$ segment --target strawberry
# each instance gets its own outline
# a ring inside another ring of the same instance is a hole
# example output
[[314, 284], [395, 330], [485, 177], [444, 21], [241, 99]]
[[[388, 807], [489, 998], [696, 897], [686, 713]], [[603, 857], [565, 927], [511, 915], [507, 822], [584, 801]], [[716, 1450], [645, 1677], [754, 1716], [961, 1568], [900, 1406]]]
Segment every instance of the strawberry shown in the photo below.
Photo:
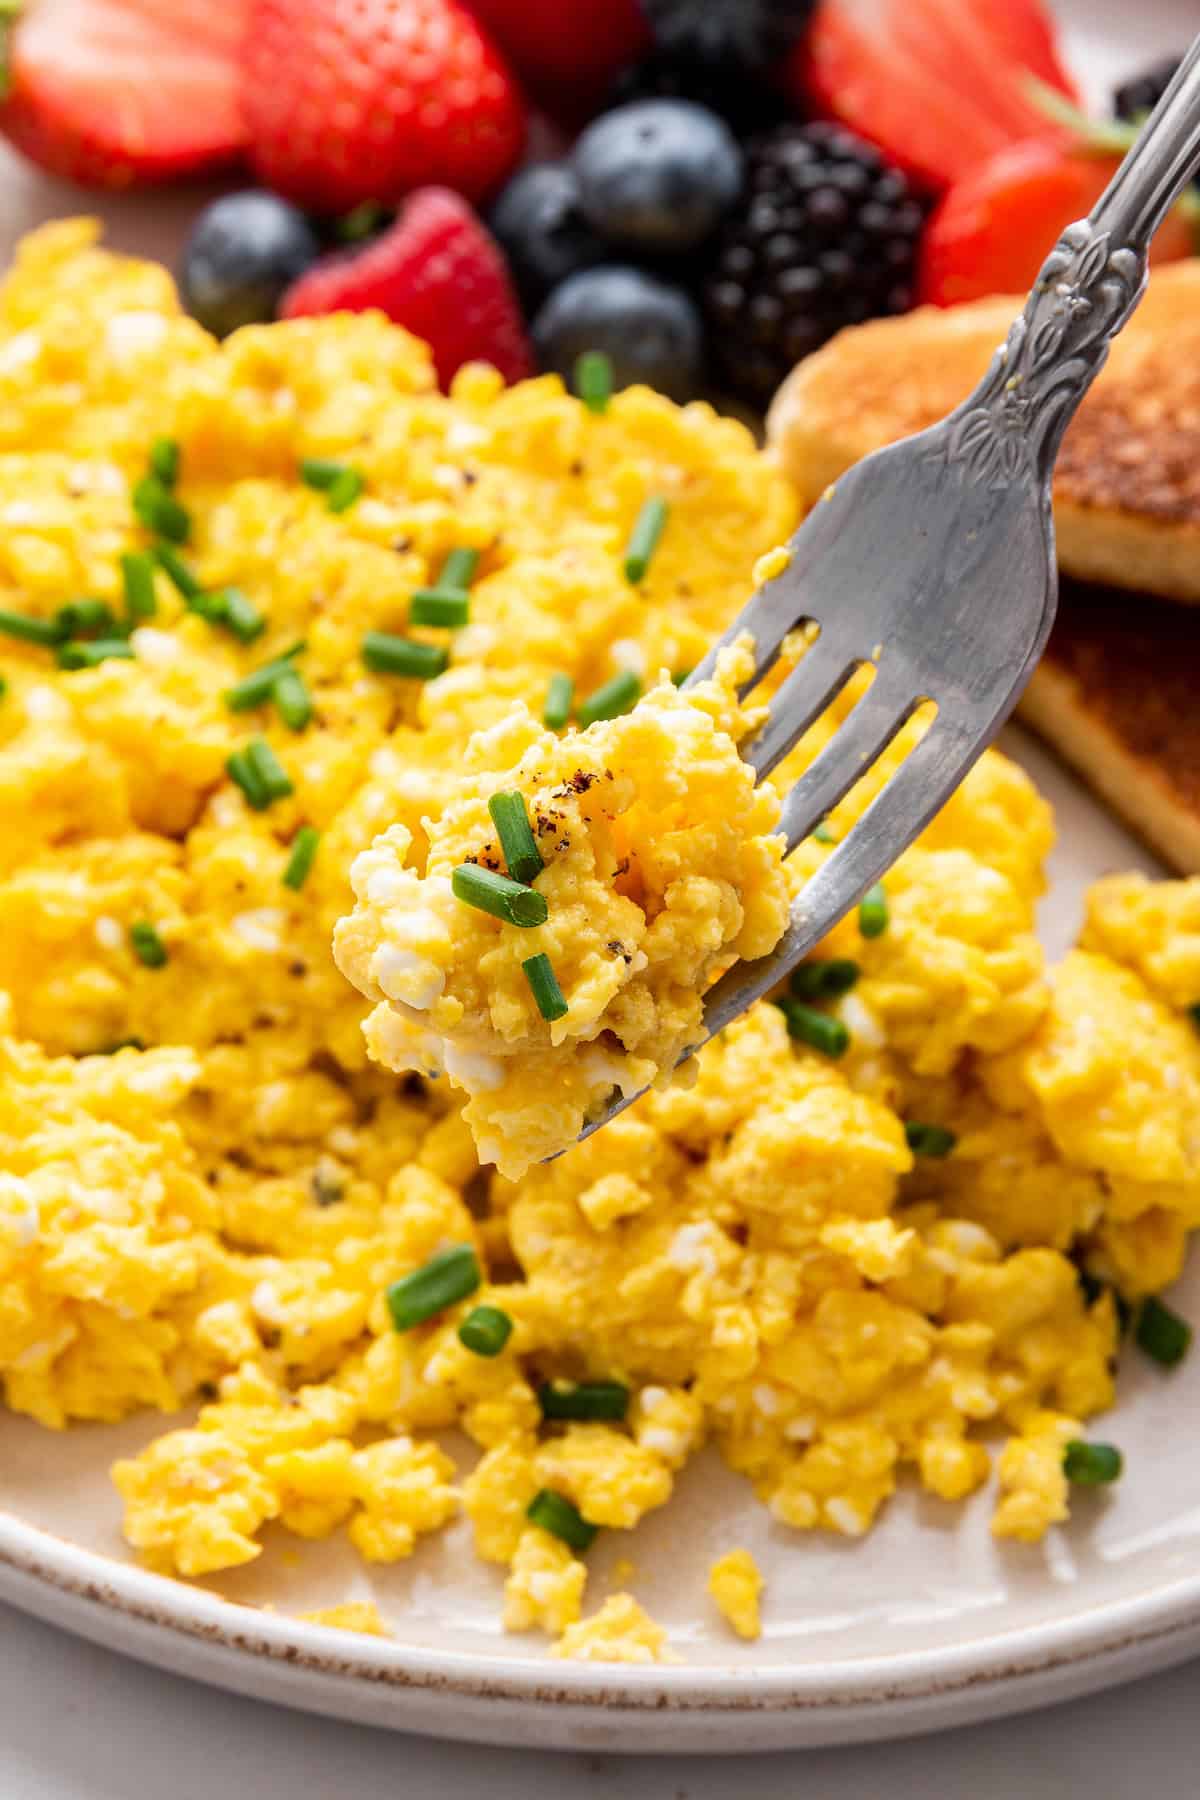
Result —
[[235, 161], [247, 142], [240, 107], [240, 53], [249, 0], [37, 0], [27, 0], [8, 27], [7, 55], [0, 59], [0, 130], [29, 158], [51, 172], [84, 185], [113, 188], [185, 177]]
[[[1042, 138], [1012, 144], [979, 166], [946, 193], [926, 225], [918, 271], [917, 300], [946, 306], [996, 293], [1022, 294], [1032, 287], [1042, 263], [1066, 225], [1089, 214], [1118, 165], [1119, 153], [1100, 154], [1076, 142]], [[1193, 208], [1183, 201], [1168, 217], [1154, 240], [1153, 261], [1177, 260], [1194, 253]]]
[[360, 249], [329, 256], [300, 277], [285, 294], [279, 312], [285, 317], [377, 308], [431, 346], [439, 380], [444, 388], [461, 364], [475, 359], [491, 362], [509, 382], [531, 374], [534, 361], [502, 252], [465, 201], [451, 190], [426, 186], [409, 195], [392, 227]]
[[369, 200], [392, 204], [420, 183], [443, 183], [476, 201], [499, 187], [521, 155], [525, 124], [523, 102], [501, 57], [470, 14], [454, 0], [251, 0], [245, 55], [245, 103], [253, 163], [263, 181], [302, 206], [318, 212], [342, 214]]
[[910, 0], [822, 0], [807, 38], [794, 54], [786, 72], [786, 84], [794, 96], [805, 92], [821, 111], [836, 118], [879, 147], [911, 176], [938, 192], [1014, 140], [1047, 134], [1046, 118], [1026, 89], [1029, 74], [1074, 99], [1074, 90], [1059, 61], [1050, 19], [1039, 0]]
[[465, 0], [531, 89], [554, 114], [583, 114], [599, 103], [617, 74], [647, 52], [651, 44], [650, 26], [638, 0], [558, 0]]

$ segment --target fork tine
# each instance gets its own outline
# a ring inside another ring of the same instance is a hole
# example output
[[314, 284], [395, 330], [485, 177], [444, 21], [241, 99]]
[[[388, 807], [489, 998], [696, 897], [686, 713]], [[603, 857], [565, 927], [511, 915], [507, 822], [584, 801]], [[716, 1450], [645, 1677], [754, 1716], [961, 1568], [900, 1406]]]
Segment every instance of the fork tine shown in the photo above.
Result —
[[709, 678], [714, 672], [719, 653], [748, 631], [753, 638], [754, 673], [741, 689], [743, 695], [757, 684], [776, 660], [785, 637], [810, 617], [793, 595], [797, 579], [786, 570], [767, 582], [755, 593], [730, 626], [691, 674], [687, 685]]
[[891, 742], [921, 702], [905, 693], [880, 674], [818, 757], [792, 787], [784, 802], [780, 827], [789, 852], [839, 803]]
[[743, 757], [761, 779], [769, 774], [841, 691], [863, 659], [845, 640], [839, 641], [835, 626], [823, 630], [773, 697], [765, 726], [743, 750]]

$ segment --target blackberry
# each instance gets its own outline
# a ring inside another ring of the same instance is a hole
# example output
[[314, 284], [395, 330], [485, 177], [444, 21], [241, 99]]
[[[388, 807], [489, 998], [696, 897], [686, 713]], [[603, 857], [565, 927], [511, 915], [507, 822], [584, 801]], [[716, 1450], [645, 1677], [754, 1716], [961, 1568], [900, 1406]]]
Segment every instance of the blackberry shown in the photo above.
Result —
[[796, 117], [796, 109], [780, 91], [758, 78], [754, 71], [722, 67], [697, 56], [685, 57], [657, 49], [619, 75], [609, 93], [605, 107], [614, 107], [638, 100], [652, 98], [684, 99], [703, 106], [721, 116], [739, 140]]
[[724, 72], [728, 76], [744, 72], [767, 73], [784, 60], [800, 37], [814, 9], [816, 0], [641, 0], [658, 51], [666, 57]]
[[1157, 105], [1179, 66], [1180, 57], [1170, 57], [1157, 63], [1117, 88], [1113, 97], [1113, 112], [1118, 119], [1138, 123]]
[[833, 124], [782, 125], [748, 145], [746, 195], [738, 217], [725, 226], [703, 284], [703, 300], [718, 370], [731, 389], [754, 403], [764, 404], [793, 364], [816, 349], [842, 326], [908, 310], [913, 301], [914, 265], [925, 214], [904, 176], [857, 136]]

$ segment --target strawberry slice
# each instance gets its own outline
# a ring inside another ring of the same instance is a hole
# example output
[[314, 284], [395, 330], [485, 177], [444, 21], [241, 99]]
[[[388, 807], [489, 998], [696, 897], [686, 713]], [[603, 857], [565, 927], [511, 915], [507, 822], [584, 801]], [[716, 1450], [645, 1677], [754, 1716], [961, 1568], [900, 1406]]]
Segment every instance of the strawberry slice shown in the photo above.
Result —
[[787, 85], [879, 147], [915, 179], [938, 191], [1014, 140], [1047, 135], [1046, 117], [1027, 91], [1029, 74], [1072, 99], [1076, 93], [1058, 58], [1051, 21], [1039, 0], [1008, 0], [994, 5], [978, 0], [822, 0], [809, 33], [789, 64]]
[[[1043, 261], [1066, 226], [1090, 212], [1119, 164], [1118, 154], [1102, 155], [1058, 139], [1040, 139], [1011, 144], [974, 170], [947, 192], [930, 218], [923, 240], [917, 282], [917, 300], [947, 306], [993, 294], [1022, 294], [1032, 286]], [[1174, 209], [1156, 235], [1152, 249], [1152, 262], [1175, 261], [1194, 253], [1193, 206], [1185, 201]]]
[[29, 158], [51, 172], [85, 185], [110, 188], [170, 180], [216, 168], [237, 159], [246, 143], [240, 103], [240, 56], [248, 0], [28, 0], [8, 31], [5, 84], [0, 84], [0, 130]]

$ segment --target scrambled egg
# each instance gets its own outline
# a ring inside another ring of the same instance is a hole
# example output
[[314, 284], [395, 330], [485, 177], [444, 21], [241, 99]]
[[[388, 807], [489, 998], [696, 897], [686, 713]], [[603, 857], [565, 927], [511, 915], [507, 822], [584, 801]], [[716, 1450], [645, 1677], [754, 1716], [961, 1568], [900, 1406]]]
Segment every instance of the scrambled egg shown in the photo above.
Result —
[[765, 1582], [751, 1553], [744, 1549], [734, 1549], [718, 1559], [710, 1568], [708, 1583], [709, 1592], [721, 1613], [738, 1636], [747, 1640], [755, 1640], [761, 1634], [760, 1597]]
[[[629, 1098], [661, 1077], [669, 1080], [684, 1049], [702, 1037], [702, 995], [720, 966], [772, 950], [788, 920], [778, 800], [770, 783], [757, 786], [735, 743], [755, 721], [738, 704], [737, 689], [754, 673], [750, 647], [723, 653], [717, 677], [681, 695], [665, 677], [630, 713], [558, 739], [521, 706], [467, 742], [463, 775], [439, 820], [428, 823], [424, 872], [405, 867], [413, 838], [405, 826], [395, 827], [357, 858], [350, 872], [358, 906], [334, 933], [334, 953], [342, 972], [376, 1004], [364, 1027], [370, 1055], [390, 1070], [449, 1076], [470, 1097], [463, 1112], [482, 1160], [512, 1178], [574, 1141], [588, 1114], [617, 1085]], [[501, 872], [505, 861], [487, 805], [494, 794], [519, 795], [540, 864], [535, 890], [544, 902], [545, 922], [527, 930], [456, 899], [450, 874], [460, 864]], [[562, 1015], [546, 1020], [524, 971], [527, 958], [547, 957], [561, 992]]]
[[[366, 1560], [392, 1562], [465, 1513], [480, 1556], [503, 1569], [506, 1626], [549, 1633], [563, 1655], [661, 1660], [665, 1639], [627, 1593], [585, 1616], [590, 1535], [635, 1528], [708, 1441], [792, 1529], [864, 1534], [903, 1478], [952, 1503], [996, 1477], [996, 1531], [1033, 1541], [1068, 1510], [1061, 1446], [1112, 1402], [1117, 1293], [1136, 1298], [1172, 1281], [1200, 1212], [1200, 1040], [1186, 1011], [1200, 996], [1200, 882], [1098, 884], [1080, 949], [1047, 971], [1032, 928], [1052, 823], [1026, 776], [991, 752], [886, 880], [886, 930], [866, 937], [851, 915], [819, 952], [857, 965], [854, 987], [815, 1003], [844, 1024], [849, 1046], [834, 1059], [791, 1037], [783, 1010], [761, 1004], [703, 1050], [690, 1085], [657, 1087], [583, 1148], [517, 1177], [481, 1163], [462, 1096], [448, 1081], [390, 1074], [368, 1061], [363, 1026], [386, 1000], [391, 894], [488, 841], [480, 800], [497, 776], [532, 796], [592, 755], [615, 776], [570, 799], [570, 859], [645, 968], [598, 950], [590, 915], [539, 927], [581, 1017], [631, 1031], [618, 1056], [664, 1063], [691, 999], [674, 987], [675, 951], [702, 972], [777, 927], [781, 873], [766, 837], [773, 801], [751, 794], [730, 747], [744, 727], [726, 688], [684, 698], [654, 687], [643, 710], [581, 737], [547, 739], [530, 721], [556, 672], [588, 694], [621, 669], [691, 668], [744, 600], [752, 567], [795, 523], [789, 490], [740, 425], [635, 388], [593, 416], [549, 377], [509, 390], [476, 366], [440, 396], [424, 348], [373, 314], [254, 327], [218, 346], [182, 315], [163, 271], [103, 253], [78, 221], [35, 233], [0, 292], [0, 1349], [5, 1402], [52, 1428], [146, 1412], [146, 1447], [115, 1467], [129, 1541], [156, 1570], [203, 1577], [254, 1559], [269, 1521], [307, 1538], [344, 1530]], [[250, 645], [191, 605], [162, 568], [127, 655], [74, 670], [10, 627], [86, 597], [122, 612], [122, 554], [149, 546], [130, 496], [159, 437], [175, 441], [190, 536], [178, 553], [203, 592], [238, 590], [266, 623]], [[432, 961], [514, 1086], [551, 1041], [516, 980], [507, 932], [472, 913]], [[409, 598], [457, 547], [480, 552], [466, 626], [414, 635], [449, 652], [447, 669], [425, 682], [364, 667], [363, 633], [407, 631]], [[642, 888], [594, 888], [687, 737], [723, 799], [694, 823], [638, 844]], [[294, 730], [272, 705], [232, 711], [226, 690], [287, 651], [311, 694], [311, 720]], [[388, 1291], [452, 1246], [476, 1274], [410, 1329], [397, 1330]], [[647, 495], [667, 498], [671, 519], [642, 585], [624, 579], [622, 549]], [[352, 464], [365, 486], [342, 512], [296, 475], [308, 456]], [[227, 765], [260, 738], [284, 774], [270, 804], [254, 805]], [[542, 1394], [595, 1382], [625, 1398], [609, 1416], [547, 1419]], [[699, 899], [656, 978], [652, 937], [675, 879]], [[923, 727], [918, 719], [829, 820], [839, 837]], [[715, 1583], [735, 1629], [752, 1625], [752, 1582], [739, 1564]], [[777, 777], [784, 786], [826, 743], [853, 693], [807, 734]], [[510, 1328], [485, 1356], [458, 1335], [481, 1306]], [[344, 917], [339, 954], [375, 963], [366, 1000], [338, 971], [329, 947]], [[809, 839], [784, 869], [792, 892], [830, 850]], [[305, 880], [288, 882], [302, 828], [320, 833]], [[462, 946], [489, 956], [489, 1015]]]

